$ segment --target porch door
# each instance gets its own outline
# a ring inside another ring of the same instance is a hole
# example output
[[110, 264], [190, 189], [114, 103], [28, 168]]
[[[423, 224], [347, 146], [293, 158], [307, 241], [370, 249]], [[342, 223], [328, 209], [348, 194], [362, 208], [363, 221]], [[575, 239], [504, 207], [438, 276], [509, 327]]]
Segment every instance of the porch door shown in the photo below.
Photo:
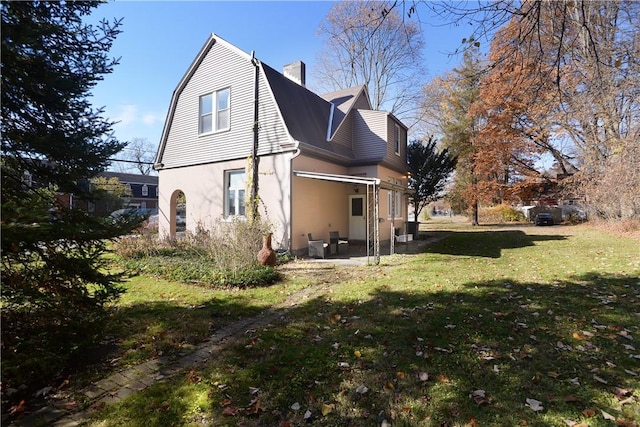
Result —
[[349, 198], [349, 240], [366, 240], [366, 201], [364, 195], [351, 195]]

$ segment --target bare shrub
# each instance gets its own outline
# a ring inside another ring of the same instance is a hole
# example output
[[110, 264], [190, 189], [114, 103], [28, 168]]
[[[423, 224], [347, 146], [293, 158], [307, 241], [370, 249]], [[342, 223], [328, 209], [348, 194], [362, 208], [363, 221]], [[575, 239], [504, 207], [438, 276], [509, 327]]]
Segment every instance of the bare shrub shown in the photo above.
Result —
[[196, 228], [196, 232], [188, 235], [187, 240], [190, 245], [203, 249], [207, 259], [220, 270], [237, 272], [257, 265], [256, 255], [262, 246], [262, 236], [270, 232], [271, 227], [268, 223], [246, 221], [238, 219], [234, 219], [230, 221], [217, 220], [209, 224], [199, 224]]

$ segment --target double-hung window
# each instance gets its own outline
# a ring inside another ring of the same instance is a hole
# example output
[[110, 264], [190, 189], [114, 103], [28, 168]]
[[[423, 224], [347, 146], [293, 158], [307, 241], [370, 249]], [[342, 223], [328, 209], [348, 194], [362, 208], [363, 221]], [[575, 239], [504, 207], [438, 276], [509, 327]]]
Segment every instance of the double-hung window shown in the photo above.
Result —
[[402, 218], [402, 193], [398, 191], [391, 191], [391, 189], [388, 193], [388, 207], [389, 205], [388, 217], [389, 219], [393, 218], [397, 219]]
[[203, 134], [221, 131], [230, 129], [230, 89], [226, 88], [204, 95], [200, 96], [199, 103], [199, 134]]
[[236, 216], [245, 216], [246, 212], [245, 198], [246, 184], [246, 172], [242, 170], [225, 171], [225, 194], [226, 198], [225, 207], [225, 217]]

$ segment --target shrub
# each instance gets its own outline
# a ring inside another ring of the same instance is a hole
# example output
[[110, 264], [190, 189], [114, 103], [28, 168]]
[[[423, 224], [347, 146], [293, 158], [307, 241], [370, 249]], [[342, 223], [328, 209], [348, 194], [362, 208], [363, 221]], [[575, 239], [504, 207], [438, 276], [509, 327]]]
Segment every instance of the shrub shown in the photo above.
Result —
[[482, 220], [481, 222], [495, 223], [516, 222], [521, 222], [526, 220], [523, 213], [506, 204], [501, 204], [489, 208], [485, 208], [481, 210]]
[[199, 223], [195, 233], [186, 233], [184, 238], [161, 239], [148, 234], [119, 239], [114, 249], [118, 255], [120, 264], [131, 274], [146, 274], [162, 277], [169, 280], [213, 286], [224, 286], [243, 287], [267, 285], [276, 282], [281, 277], [274, 268], [260, 266], [257, 262], [256, 256], [262, 245], [262, 236], [269, 232], [270, 227], [266, 223], [252, 224], [246, 221], [236, 220], [228, 222], [219, 220], [207, 226]]

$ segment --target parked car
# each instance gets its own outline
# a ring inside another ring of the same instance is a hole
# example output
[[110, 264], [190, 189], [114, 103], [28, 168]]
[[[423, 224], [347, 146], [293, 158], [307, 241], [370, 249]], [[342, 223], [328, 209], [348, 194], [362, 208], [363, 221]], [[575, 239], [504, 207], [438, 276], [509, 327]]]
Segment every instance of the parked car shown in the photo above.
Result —
[[535, 217], [534, 222], [536, 226], [543, 225], [554, 225], [554, 220], [552, 214], [547, 212], [540, 212], [542, 213], [538, 213]]
[[135, 215], [144, 217], [145, 218], [158, 213], [158, 209], [136, 208], [123, 208], [125, 209], [120, 209], [113, 212], [110, 215], [112, 218], [117, 219], [124, 216], [131, 216]]

